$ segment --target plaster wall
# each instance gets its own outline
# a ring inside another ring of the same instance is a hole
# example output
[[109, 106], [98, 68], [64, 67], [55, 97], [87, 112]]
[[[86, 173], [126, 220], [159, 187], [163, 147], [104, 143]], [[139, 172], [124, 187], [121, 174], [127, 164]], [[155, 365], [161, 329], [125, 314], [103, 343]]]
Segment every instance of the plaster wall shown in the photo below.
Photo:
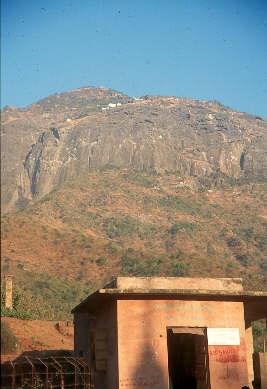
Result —
[[254, 353], [253, 341], [252, 326], [250, 325], [248, 326], [247, 324], [246, 329], [246, 334], [245, 332], [246, 339], [247, 359], [248, 373], [249, 383], [251, 386], [252, 388], [252, 383], [254, 379], [253, 359], [253, 351]]
[[[95, 389], [118, 389], [117, 379], [118, 381], [117, 348], [117, 314], [116, 301], [113, 301], [108, 304], [103, 304], [93, 315], [88, 312], [76, 312], [74, 315], [74, 325], [75, 329], [74, 338], [74, 350], [76, 356], [81, 356], [81, 353], [88, 361], [91, 367], [96, 363], [95, 382]], [[95, 360], [93, 360], [92, 347], [90, 339], [93, 339], [95, 351]]]
[[106, 370], [96, 370], [96, 376], [95, 389], [117, 389], [118, 385], [117, 384], [118, 376], [116, 372], [118, 371], [117, 356], [117, 301], [113, 301], [108, 304], [103, 305], [102, 309], [97, 312], [95, 316], [96, 317], [95, 326], [95, 333], [102, 333], [106, 334], [106, 349], [103, 354], [103, 357], [106, 361]]
[[259, 353], [260, 364], [261, 376], [261, 385], [262, 389], [267, 388], [267, 352], [263, 352], [265, 353]]
[[74, 315], [74, 350], [75, 356], [79, 357], [83, 357], [89, 360], [90, 354], [89, 336], [90, 326], [89, 313], [85, 312], [75, 312]]
[[248, 385], [248, 375], [246, 353], [243, 303], [237, 302], [205, 301], [160, 300], [117, 300], [118, 339], [118, 389], [126, 389], [168, 389], [168, 377], [167, 327], [183, 326], [188, 327], [217, 327], [240, 328], [241, 346], [208, 346], [209, 357], [211, 389], [239, 389], [244, 385]]

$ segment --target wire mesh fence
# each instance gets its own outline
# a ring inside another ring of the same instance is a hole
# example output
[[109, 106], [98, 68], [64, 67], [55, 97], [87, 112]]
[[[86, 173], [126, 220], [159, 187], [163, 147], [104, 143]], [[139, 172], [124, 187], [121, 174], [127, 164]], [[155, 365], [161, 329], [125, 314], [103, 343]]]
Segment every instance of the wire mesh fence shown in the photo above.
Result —
[[67, 388], [86, 389], [94, 389], [94, 373], [85, 359], [81, 358], [67, 357], [52, 357], [38, 358], [28, 357], [24, 356], [13, 361], [6, 362], [1, 365], [1, 389], [63, 389]]

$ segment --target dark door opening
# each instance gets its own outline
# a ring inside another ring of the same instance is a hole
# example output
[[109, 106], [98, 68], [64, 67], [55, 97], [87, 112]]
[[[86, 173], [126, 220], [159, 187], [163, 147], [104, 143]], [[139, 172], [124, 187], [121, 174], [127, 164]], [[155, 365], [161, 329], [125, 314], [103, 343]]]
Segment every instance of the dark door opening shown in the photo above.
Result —
[[179, 330], [179, 328], [167, 329], [168, 359], [170, 389], [210, 389], [209, 383], [208, 360], [207, 354], [206, 337], [203, 329], [195, 329], [184, 328]]

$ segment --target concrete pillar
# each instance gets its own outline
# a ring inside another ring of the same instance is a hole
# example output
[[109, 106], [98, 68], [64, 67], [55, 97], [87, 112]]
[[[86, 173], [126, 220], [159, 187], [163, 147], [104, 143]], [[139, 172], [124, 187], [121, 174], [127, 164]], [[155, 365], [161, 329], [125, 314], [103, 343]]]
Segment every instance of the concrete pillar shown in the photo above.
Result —
[[254, 350], [253, 343], [253, 339], [252, 328], [251, 323], [246, 323], [245, 335], [246, 345], [247, 363], [248, 373], [248, 377], [249, 383], [251, 386], [252, 388], [252, 382], [254, 379], [253, 359], [253, 354]]
[[259, 353], [260, 362], [260, 366], [261, 382], [261, 387], [262, 389], [267, 388], [267, 354], [266, 352], [264, 353]]
[[7, 275], [6, 277], [5, 275], [5, 307], [12, 310], [13, 308], [13, 284], [12, 277], [11, 275]]

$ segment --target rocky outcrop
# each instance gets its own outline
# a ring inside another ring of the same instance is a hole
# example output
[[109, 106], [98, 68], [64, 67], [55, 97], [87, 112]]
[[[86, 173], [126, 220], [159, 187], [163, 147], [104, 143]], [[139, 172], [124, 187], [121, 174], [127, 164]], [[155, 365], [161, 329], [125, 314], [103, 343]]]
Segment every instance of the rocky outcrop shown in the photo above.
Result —
[[[199, 182], [204, 182], [210, 178], [227, 177], [235, 179], [246, 177], [250, 179], [267, 179], [267, 124], [264, 120], [228, 109], [217, 103], [195, 101], [187, 99], [155, 97], [133, 100], [117, 93], [111, 98], [109, 92], [101, 104], [94, 101], [94, 109], [88, 107], [88, 99], [84, 105], [82, 96], [79, 97], [80, 107], [75, 110], [71, 109], [77, 105], [77, 97], [72, 99], [67, 93], [62, 97], [54, 97], [52, 102], [43, 104], [46, 110], [53, 119], [46, 117], [44, 122], [37, 121], [40, 125], [27, 133], [28, 140], [35, 138], [31, 146], [28, 141], [20, 148], [18, 160], [7, 164], [10, 172], [15, 164], [12, 190], [4, 201], [11, 209], [18, 200], [44, 196], [59, 185], [91, 170], [110, 167], [133, 169], [143, 171], [154, 171], [158, 173], [177, 172], [181, 179], [190, 177]], [[42, 104], [28, 108], [32, 116], [30, 123], [34, 123], [34, 116], [39, 117], [35, 111], [41, 109]], [[29, 115], [27, 110], [20, 113], [20, 120], [25, 120]], [[4, 157], [8, 161], [12, 148], [10, 144]], [[10, 181], [9, 175], [4, 175], [4, 180]], [[86, 92], [79, 89], [81, 94]], [[101, 89], [102, 98], [104, 93]]]
[[32, 177], [28, 176], [26, 165], [27, 156], [37, 142], [42, 133], [49, 132], [53, 128], [67, 123], [71, 126], [73, 121], [78, 121], [89, 115], [101, 112], [102, 107], [106, 107], [110, 102], [123, 104], [133, 100], [125, 95], [116, 91], [105, 88], [99, 88], [87, 87], [74, 90], [73, 91], [54, 95], [39, 101], [26, 108], [21, 109], [14, 107], [5, 107], [1, 113], [1, 171], [2, 185], [1, 198], [2, 212], [6, 212], [17, 208], [24, 207], [27, 202], [32, 199], [34, 193], [32, 185]]

